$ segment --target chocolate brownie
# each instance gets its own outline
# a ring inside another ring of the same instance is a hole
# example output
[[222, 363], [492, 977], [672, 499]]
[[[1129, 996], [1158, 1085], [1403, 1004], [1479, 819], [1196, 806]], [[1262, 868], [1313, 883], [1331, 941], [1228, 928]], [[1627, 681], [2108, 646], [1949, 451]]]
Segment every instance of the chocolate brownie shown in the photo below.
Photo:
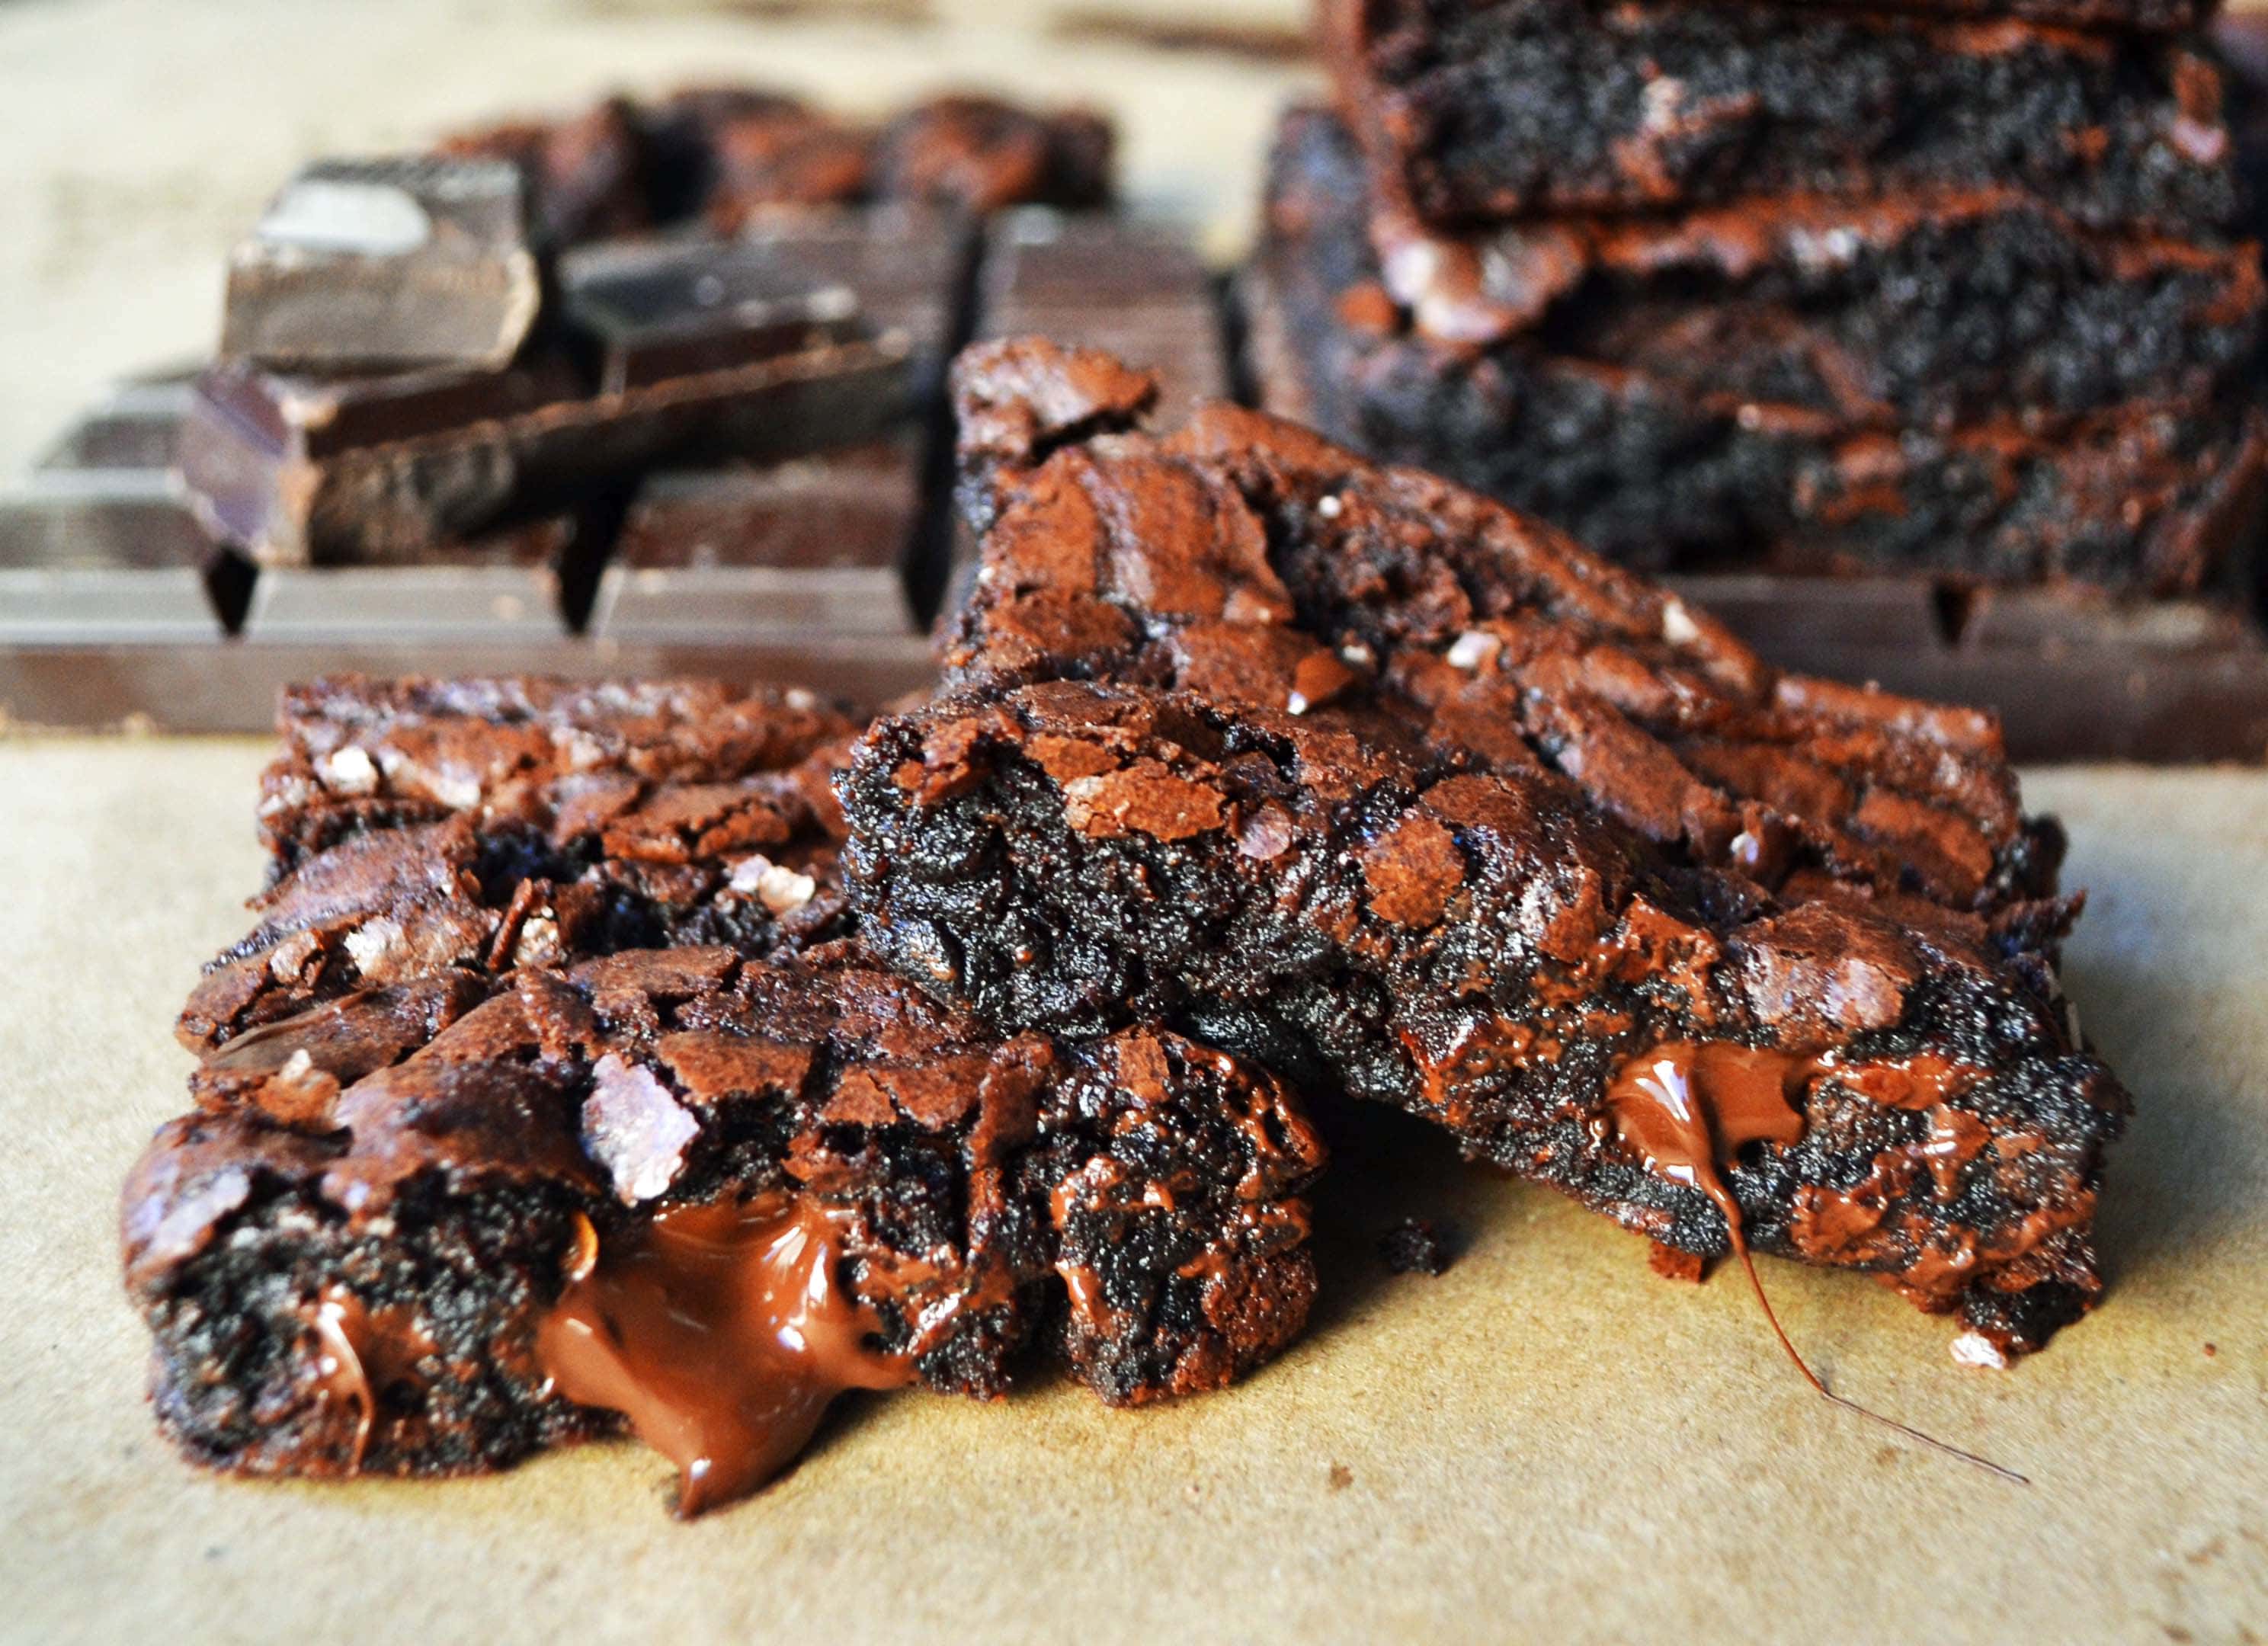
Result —
[[530, 189], [532, 221], [542, 243], [555, 248], [638, 233], [652, 226], [651, 158], [636, 109], [622, 98], [608, 98], [577, 115], [554, 121], [518, 121], [450, 136], [438, 146], [439, 154], [509, 160], [519, 166]]
[[[1001, 1040], [847, 955], [769, 967], [715, 948], [681, 948], [519, 972], [453, 1022], [403, 1011], [395, 1048], [352, 1082], [310, 1083], [292, 1067], [202, 1091], [206, 1106], [162, 1128], [126, 1187], [122, 1227], [128, 1288], [155, 1335], [153, 1395], [161, 1424], [193, 1460], [248, 1474], [458, 1474], [505, 1465], [540, 1448], [631, 1427], [681, 1466], [681, 1512], [697, 1512], [752, 1488], [793, 1459], [838, 1392], [909, 1384], [993, 1397], [1008, 1387], [1018, 1349], [1046, 1326], [1086, 1384], [1114, 1405], [1213, 1388], [1266, 1358], [1300, 1327], [1314, 1284], [1300, 1189], [1322, 1165], [1322, 1145], [1282, 1088], [1230, 1057], [1145, 1026], [1079, 1046], [1034, 1035]], [[285, 1025], [325, 1054], [338, 1043], [330, 1028]]]
[[262, 775], [259, 827], [279, 871], [293, 868], [306, 856], [369, 827], [437, 821], [467, 810], [551, 826], [555, 807], [570, 796], [591, 796], [600, 819], [637, 798], [639, 785], [659, 782], [711, 783], [787, 771], [854, 731], [854, 722], [805, 691], [762, 688], [747, 693], [713, 680], [576, 681], [534, 678], [380, 679], [342, 674], [287, 687], [277, 715], [283, 752]]
[[1432, 226], [1457, 226], [1529, 211], [1630, 209], [1794, 192], [1874, 195], [1921, 187], [2020, 187], [2088, 224], [2191, 235], [2232, 226], [2238, 207], [2216, 68], [2189, 45], [2080, 33], [2007, 19], [1946, 20], [1742, 3], [1694, 4], [1686, 0], [1329, 0], [1325, 14], [1340, 102], [1369, 151], [1380, 181]]
[[1421, 336], [1477, 346], [1516, 337], [1551, 356], [1612, 363], [1684, 391], [1816, 410], [1850, 426], [1947, 428], [1990, 417], [2034, 425], [2131, 403], [2210, 400], [2249, 364], [2259, 341], [2263, 294], [2258, 247], [2250, 241], [2225, 248], [2171, 239], [2095, 232], [2013, 189], [1852, 200], [1791, 195], [1647, 219], [1563, 218], [1453, 237], [1373, 221], [1384, 281]]
[[1115, 131], [1108, 121], [1086, 110], [1040, 111], [983, 95], [948, 93], [905, 108], [878, 129], [841, 117], [787, 93], [747, 85], [693, 85], [648, 105], [611, 98], [578, 114], [554, 121], [520, 121], [445, 137], [438, 152], [514, 160], [531, 181], [537, 220], [557, 247], [700, 221], [718, 234], [735, 235], [777, 210], [876, 204], [940, 208], [985, 215], [1019, 203], [1099, 209], [1114, 202]]
[[2211, 584], [2257, 518], [2264, 431], [2244, 393], [2120, 405], [2045, 432], [2005, 415], [1948, 430], [1855, 428], [1838, 415], [1711, 389], [1657, 351], [1663, 375], [1554, 353], [1527, 336], [1476, 348], [1419, 337], [1385, 289], [1362, 203], [1359, 159], [1342, 125], [1322, 113], [1295, 110], [1285, 121], [1273, 160], [1263, 245], [1245, 283], [1250, 371], [1263, 405], [1386, 461], [1418, 463], [1550, 519], [1614, 559], [1660, 569], [1727, 566], [1950, 572], [2011, 582], [2062, 576], [2168, 594]]
[[[841, 825], [828, 783], [853, 725], [830, 711], [776, 694], [746, 697], [699, 683], [579, 686], [526, 680], [368, 681], [349, 676], [291, 689], [281, 716], [287, 748], [263, 778], [262, 816], [281, 878], [253, 902], [256, 928], [209, 966], [178, 1025], [183, 1042], [204, 1053], [325, 1002], [450, 975], [486, 980], [515, 967], [674, 944], [724, 944], [752, 958], [786, 952], [841, 935], [844, 909], [835, 866]], [[239, 1053], [256, 1061], [281, 1055], [272, 1037]]]
[[961, 93], [938, 97], [900, 114], [885, 127], [876, 143], [873, 160], [874, 192], [883, 201], [945, 206], [985, 214], [1014, 205], [1050, 206], [1071, 210], [1101, 209], [1114, 203], [1115, 132], [1108, 121], [1085, 109], [1041, 113], [990, 97]]
[[1001, 1026], [1089, 1032], [1154, 1017], [1250, 1058], [1300, 1085], [1391, 1103], [1444, 1125], [1469, 1154], [1554, 1184], [1647, 1236], [1697, 1253], [1755, 1248], [1877, 1274], [1926, 1309], [1954, 1311], [1997, 1352], [2035, 1348], [2100, 1290], [2088, 1224], [2127, 1096], [2079, 1040], [2054, 965], [2077, 901], [2054, 896], [2060, 832], [2023, 815], [1992, 716], [1771, 672], [1708, 617], [1587, 554], [1559, 533], [1423, 474], [1383, 469], [1267, 415], [1213, 405], [1164, 439], [1130, 432], [1152, 386], [1115, 361], [1024, 342], [973, 349], [956, 370], [968, 500], [986, 559], [946, 654], [954, 692], [868, 731], [843, 782], [846, 877], [866, 935], [902, 973]]
[[683, 91], [659, 106], [650, 117], [665, 171], [660, 204], [663, 211], [696, 210], [719, 233], [737, 233], [761, 212], [772, 208], [852, 204], [868, 193], [872, 134], [788, 95], [747, 87], [712, 87]]

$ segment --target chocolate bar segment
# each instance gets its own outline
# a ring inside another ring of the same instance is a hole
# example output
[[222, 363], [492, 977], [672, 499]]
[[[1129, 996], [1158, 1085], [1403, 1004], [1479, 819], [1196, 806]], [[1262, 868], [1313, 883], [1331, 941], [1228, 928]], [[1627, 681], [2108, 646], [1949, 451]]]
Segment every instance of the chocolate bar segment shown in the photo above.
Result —
[[242, 608], [244, 574], [200, 528], [165, 471], [36, 472], [20, 485], [0, 491], [0, 644], [217, 643]]
[[527, 235], [524, 180], [517, 166], [493, 160], [413, 158], [364, 161], [323, 161], [302, 170], [276, 198], [230, 262], [221, 356], [300, 371], [447, 365], [501, 367], [516, 355], [535, 322], [541, 299], [540, 272]]
[[910, 434], [895, 439], [773, 464], [657, 472], [644, 479], [630, 503], [600, 589], [590, 627], [597, 637], [628, 641], [768, 632], [789, 634], [907, 633], [914, 624], [907, 571], [922, 513], [920, 445]]
[[619, 394], [674, 378], [734, 368], [821, 345], [850, 341], [856, 334], [859, 299], [847, 285], [812, 282], [754, 247], [731, 243], [592, 246], [562, 259], [558, 277], [563, 319], [596, 349], [595, 378], [601, 393]]
[[142, 376], [119, 383], [79, 415], [34, 459], [34, 472], [135, 471], [160, 474], [176, 467], [180, 430], [194, 400], [195, 368]]
[[903, 403], [904, 346], [891, 339], [813, 349], [757, 364], [661, 381], [618, 394], [588, 394], [562, 364], [543, 361], [500, 374], [436, 373], [309, 383], [239, 366], [218, 367], [201, 382], [199, 402], [183, 435], [182, 472], [200, 513], [217, 534], [272, 564], [396, 563], [426, 557], [438, 546], [597, 496], [657, 463], [748, 455], [781, 457], [867, 437], [895, 423]]
[[242, 628], [248, 643], [365, 640], [378, 635], [411, 644], [448, 643], [538, 643], [563, 636], [580, 625], [606, 547], [596, 511], [532, 521], [468, 541], [438, 544], [427, 560], [391, 566], [270, 566], [260, 573]]
[[199, 525], [170, 467], [191, 391], [186, 378], [166, 377], [122, 385], [72, 423], [18, 483], [0, 489], [0, 643], [11, 646], [210, 644], [239, 623], [252, 569], [207, 536]]

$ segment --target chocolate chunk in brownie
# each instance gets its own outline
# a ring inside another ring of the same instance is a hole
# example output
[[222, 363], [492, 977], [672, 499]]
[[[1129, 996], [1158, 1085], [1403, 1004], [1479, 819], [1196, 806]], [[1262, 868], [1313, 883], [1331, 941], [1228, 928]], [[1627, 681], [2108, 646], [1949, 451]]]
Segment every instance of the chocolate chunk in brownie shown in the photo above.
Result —
[[1986, 185], [2018, 187], [2090, 224], [2188, 234], [2230, 227], [2238, 208], [2216, 68], [2190, 45], [2043, 27], [2006, 18], [1948, 20], [1760, 4], [1591, 0], [1332, 0], [1325, 13], [1341, 107], [1355, 120], [1381, 180], [1430, 224], [1449, 226], [1530, 211], [1610, 210], [1711, 203], [1797, 191], [1859, 195]]
[[845, 912], [835, 868], [841, 824], [829, 784], [852, 724], [815, 703], [777, 694], [744, 697], [704, 683], [578, 686], [541, 680], [371, 680], [344, 676], [291, 689], [282, 715], [287, 752], [265, 776], [262, 812], [282, 877], [253, 903], [259, 924], [210, 966], [180, 1019], [182, 1040], [201, 1051], [323, 1002], [454, 973], [485, 979], [512, 968], [670, 944], [723, 944], [752, 957], [792, 952], [841, 934]]
[[[1612, 558], [1650, 568], [1720, 566], [1948, 571], [2012, 582], [2063, 576], [2163, 593], [2210, 584], [2255, 522], [2264, 444], [2260, 419], [2242, 393], [2120, 405], [2045, 431], [2005, 414], [1947, 430], [1858, 427], [1839, 413], [1712, 389], [1665, 348], [1652, 349], [1647, 365], [1565, 356], [1527, 334], [1482, 346], [1451, 345], [1420, 335], [1385, 289], [1363, 202], [1361, 165], [1344, 129], [1329, 114], [1295, 110], [1285, 121], [1273, 159], [1263, 245], [1245, 283], [1251, 371], [1263, 404], [1383, 460], [1422, 465], [1553, 521]], [[1777, 356], [1774, 375], [1802, 392], [1822, 380], [1802, 354]], [[1925, 373], [1907, 379], [1923, 401], [1934, 397]]]
[[2126, 1094], [2076, 1040], [2054, 968], [2075, 904], [2053, 896], [2060, 832], [2024, 815], [1991, 716], [1772, 672], [1704, 614], [1592, 557], [1559, 533], [1420, 473], [1379, 469], [1291, 424], [1215, 405], [1164, 439], [1127, 431], [1146, 385], [1034, 342], [974, 349], [957, 370], [985, 562], [947, 657], [959, 692], [869, 731], [844, 782], [846, 875], [870, 940], [909, 976], [1002, 1026], [1093, 1032], [1133, 1019], [1170, 1021], [1301, 1083], [1394, 1104], [1444, 1125], [1469, 1153], [1556, 1185], [1653, 1238], [1708, 1254], [1737, 1244], [1873, 1274], [2009, 1349], [2035, 1348], [2100, 1290], [2087, 1229]]
[[1260, 1363], [1300, 1329], [1314, 1285], [1300, 1190], [1323, 1165], [1322, 1144], [1284, 1090], [1234, 1059], [1145, 1025], [1081, 1045], [1033, 1035], [1001, 1040], [849, 955], [770, 967], [718, 948], [678, 948], [519, 972], [462, 1016], [456, 996], [362, 996], [268, 1036], [339, 1048], [345, 1014], [362, 1012], [364, 1072], [351, 1079], [207, 1078], [202, 1109], [163, 1128], [127, 1187], [122, 1223], [128, 1288], [156, 1335], [154, 1397], [161, 1423], [193, 1459], [247, 1473], [455, 1473], [503, 1466], [542, 1447], [630, 1426], [681, 1466], [686, 1513], [726, 1501], [787, 1466], [841, 1389], [906, 1384], [993, 1396], [1006, 1389], [1018, 1350], [1048, 1321], [1079, 1378], [1116, 1405], [1210, 1389]]

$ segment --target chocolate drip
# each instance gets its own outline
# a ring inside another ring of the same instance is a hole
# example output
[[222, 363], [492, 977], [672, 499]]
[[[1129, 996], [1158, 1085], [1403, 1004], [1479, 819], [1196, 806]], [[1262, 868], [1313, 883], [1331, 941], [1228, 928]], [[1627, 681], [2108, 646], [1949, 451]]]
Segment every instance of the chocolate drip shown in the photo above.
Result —
[[[1727, 1220], [1729, 1243], [1780, 1347], [1811, 1388], [1828, 1400], [1934, 1449], [2022, 1485], [2027, 1478], [1836, 1393], [1814, 1372], [1789, 1339], [1763, 1290], [1747, 1241], [1742, 1211], [1721, 1172], [1749, 1142], [1793, 1144], [1802, 1138], [1807, 1118], [1789, 1096], [1823, 1075], [1844, 1074], [1827, 1060], [1730, 1044], [1671, 1041], [1626, 1060], [1609, 1084], [1605, 1100], [1620, 1141], [1660, 1176], [1697, 1188], [1716, 1203]], [[1964, 1076], [1946, 1068], [1915, 1069], [1918, 1059], [1897, 1066], [1874, 1066], [1860, 1071], [1895, 1089], [1888, 1098], [1859, 1083], [1852, 1086], [1877, 1100], [1904, 1106], [1911, 1082], [1933, 1090]]]
[[613, 1243], [585, 1242], [563, 1296], [538, 1331], [540, 1363], [567, 1399], [624, 1413], [639, 1437], [680, 1466], [679, 1515], [689, 1517], [747, 1494], [784, 1470], [806, 1444], [835, 1396], [848, 1389], [901, 1387], [915, 1376], [910, 1356], [878, 1352], [868, 1342], [881, 1323], [840, 1281], [843, 1246], [840, 1219], [814, 1201], [770, 1196], [748, 1202], [674, 1208]]

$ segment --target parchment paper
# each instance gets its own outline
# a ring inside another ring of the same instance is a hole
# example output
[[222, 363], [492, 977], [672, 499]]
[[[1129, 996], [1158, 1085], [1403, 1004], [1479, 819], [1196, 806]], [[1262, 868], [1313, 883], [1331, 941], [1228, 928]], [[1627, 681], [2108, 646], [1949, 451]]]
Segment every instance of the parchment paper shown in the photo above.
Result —
[[[2254, 1640], [2268, 1622], [2268, 776], [2103, 769], [2035, 776], [2028, 797], [2063, 812], [2074, 834], [2071, 880], [2094, 889], [2067, 972], [2088, 1028], [2139, 1094], [2141, 1112], [2116, 1159], [2100, 1226], [2113, 1289], [2099, 1313], [2008, 1374], [1959, 1369], [1947, 1356], [1953, 1332], [1862, 1280], [1767, 1263], [1764, 1278], [1796, 1341], [1840, 1390], [2031, 1474], [2028, 1491], [1923, 1451], [1815, 1400], [1778, 1357], [1736, 1275], [1696, 1288], [1656, 1278], [1638, 1240], [1552, 1195], [1461, 1168], [1417, 1128], [1389, 1125], [1339, 1167], [1321, 1206], [1326, 1298], [1305, 1341], [1244, 1387], [1174, 1408], [1114, 1414], [1052, 1378], [996, 1407], [917, 1393], [865, 1400], [832, 1426], [797, 1472], [751, 1503], [689, 1527], [666, 1517], [662, 1460], [629, 1444], [545, 1459], [505, 1477], [465, 1483], [306, 1486], [227, 1482], [191, 1471], [157, 1439], [142, 1399], [144, 1336], [119, 1290], [113, 1228], [115, 1187], [153, 1124], [182, 1107], [186, 1062], [168, 1027], [199, 961], [239, 934], [259, 865], [248, 824], [260, 745], [152, 741], [0, 744], [0, 1637], [40, 1641], [1188, 1640]], [[1373, 1248], [1381, 1227], [1410, 1210], [1454, 1220], [1470, 1248], [1441, 1278], [1387, 1275]]]

